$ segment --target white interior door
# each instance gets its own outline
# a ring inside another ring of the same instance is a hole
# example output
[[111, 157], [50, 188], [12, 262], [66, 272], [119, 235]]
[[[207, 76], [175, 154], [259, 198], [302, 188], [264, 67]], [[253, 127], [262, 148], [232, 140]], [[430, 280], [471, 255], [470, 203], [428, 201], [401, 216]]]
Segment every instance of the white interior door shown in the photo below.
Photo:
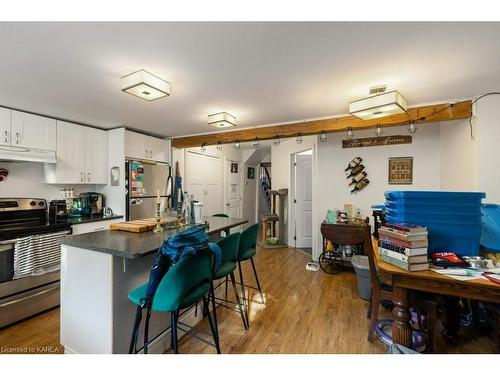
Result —
[[194, 196], [194, 199], [203, 203], [203, 216], [209, 216], [222, 212], [222, 201], [221, 164], [220, 158], [212, 156], [199, 154], [188, 150], [186, 160], [187, 181], [184, 189]]
[[295, 213], [296, 223], [296, 247], [301, 248], [312, 248], [312, 154], [297, 154], [296, 157], [295, 190], [296, 209]]
[[205, 163], [204, 158], [202, 155], [188, 151], [187, 154], [186, 168], [187, 176], [187, 183], [183, 188], [189, 192], [189, 193], [194, 195], [194, 199], [200, 202], [205, 203]]
[[237, 218], [241, 217], [241, 172], [241, 163], [230, 160], [225, 160], [225, 170], [224, 175], [226, 176], [225, 181], [226, 184], [225, 189], [225, 213], [230, 217]]
[[206, 155], [205, 158], [204, 168], [205, 176], [205, 188], [206, 194], [204, 203], [203, 214], [207, 216], [211, 216], [215, 214], [223, 212], [222, 195], [222, 180], [221, 174], [222, 170], [221, 165], [221, 159], [217, 157]]

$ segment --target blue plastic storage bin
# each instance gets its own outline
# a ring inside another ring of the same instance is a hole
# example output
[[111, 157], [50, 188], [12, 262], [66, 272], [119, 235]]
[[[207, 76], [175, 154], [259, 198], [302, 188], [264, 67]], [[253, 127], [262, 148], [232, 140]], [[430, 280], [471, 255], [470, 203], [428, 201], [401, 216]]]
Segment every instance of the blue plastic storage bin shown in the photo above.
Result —
[[489, 251], [496, 252], [500, 252], [500, 205], [496, 204], [483, 204], [482, 207], [483, 214], [482, 218], [481, 235], [480, 243]]
[[422, 225], [427, 227], [429, 244], [428, 249], [429, 253], [439, 251], [451, 251], [461, 255], [475, 256], [479, 254], [479, 249], [481, 233], [481, 200], [485, 197], [485, 193], [419, 191], [389, 191], [385, 193], [386, 199], [385, 220], [390, 223], [404, 223]]

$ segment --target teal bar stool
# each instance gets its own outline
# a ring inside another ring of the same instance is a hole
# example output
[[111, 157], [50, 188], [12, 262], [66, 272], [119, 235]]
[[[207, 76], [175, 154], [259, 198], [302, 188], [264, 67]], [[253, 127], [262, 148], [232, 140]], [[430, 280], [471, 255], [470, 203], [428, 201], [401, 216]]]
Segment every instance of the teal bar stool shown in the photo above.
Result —
[[[241, 232], [237, 261], [240, 278], [240, 282], [242, 297], [246, 305], [247, 325], [249, 328], [248, 300], [247, 302], [245, 291], [245, 287], [251, 288], [259, 291], [263, 303], [264, 299], [258, 276], [253, 258], [256, 254], [256, 248], [259, 224], [253, 224]], [[244, 284], [241, 262], [250, 260], [252, 267], [257, 286], [257, 288]]]
[[[204, 254], [188, 255], [181, 258], [173, 265], [162, 279], [154, 296], [151, 308], [147, 308], [144, 331], [144, 353], [147, 354], [149, 341], [148, 336], [149, 323], [151, 312], [170, 313], [171, 319], [171, 346], [175, 354], [179, 353], [178, 346], [177, 330], [179, 329], [207, 344], [215, 347], [219, 355], [220, 352], [219, 338], [217, 328], [217, 324], [212, 321], [208, 303], [208, 296], [213, 293], [212, 284], [213, 266], [213, 255], [208, 252]], [[194, 333], [209, 335], [206, 331], [187, 325], [179, 320], [180, 310], [188, 308], [203, 300], [203, 310], [208, 317], [213, 343]], [[136, 353], [136, 347], [140, 322], [143, 308], [141, 300], [146, 294], [147, 282], [134, 290], [128, 295], [129, 300], [137, 306], [136, 318], [129, 349], [129, 353]]]
[[[221, 248], [222, 254], [221, 266], [219, 268], [213, 275], [213, 280], [220, 280], [225, 278], [225, 282], [220, 283], [213, 289], [215, 290], [224, 283], [225, 283], [225, 299], [219, 298], [212, 295], [213, 309], [215, 313], [215, 304], [222, 306], [226, 308], [233, 309], [231, 306], [226, 305], [226, 303], [236, 304], [238, 308], [245, 329], [248, 329], [248, 319], [239, 295], [234, 274], [237, 264], [237, 260], [240, 241], [240, 233], [234, 233], [225, 237], [216, 243]], [[234, 293], [236, 298], [236, 303], [227, 299], [228, 276], [230, 277]]]

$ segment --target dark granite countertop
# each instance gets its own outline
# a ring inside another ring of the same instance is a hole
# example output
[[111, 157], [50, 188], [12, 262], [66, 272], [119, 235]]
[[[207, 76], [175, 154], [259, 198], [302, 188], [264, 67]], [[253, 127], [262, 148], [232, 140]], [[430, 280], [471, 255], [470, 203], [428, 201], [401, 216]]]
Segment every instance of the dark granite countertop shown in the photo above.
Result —
[[[131, 259], [137, 259], [152, 253], [156, 252], [164, 241], [184, 228], [177, 228], [175, 229], [166, 229], [162, 232], [158, 233], [151, 231], [140, 233], [133, 233], [122, 231], [113, 231], [107, 230], [76, 235], [67, 236], [59, 240], [61, 244], [78, 248], [105, 253], [120, 257]], [[208, 221], [210, 227], [208, 231], [209, 235], [217, 233], [247, 223], [247, 219], [234, 218], [212, 217], [204, 217], [204, 220]]]
[[114, 215], [104, 216], [100, 215], [102, 216], [95, 216], [73, 217], [69, 217], [65, 219], [57, 220], [62, 223], [62, 222], [71, 224], [72, 225], [89, 223], [109, 220], [113, 220], [123, 218], [123, 215]]

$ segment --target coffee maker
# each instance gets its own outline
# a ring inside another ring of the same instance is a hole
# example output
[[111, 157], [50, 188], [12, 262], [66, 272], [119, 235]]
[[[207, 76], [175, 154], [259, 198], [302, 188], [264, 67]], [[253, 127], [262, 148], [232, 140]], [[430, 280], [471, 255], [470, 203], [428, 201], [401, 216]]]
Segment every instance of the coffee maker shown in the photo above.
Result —
[[104, 202], [104, 198], [103, 194], [94, 192], [80, 193], [80, 198], [82, 201], [82, 205], [84, 209], [85, 215], [90, 216], [99, 216], [103, 215]]

